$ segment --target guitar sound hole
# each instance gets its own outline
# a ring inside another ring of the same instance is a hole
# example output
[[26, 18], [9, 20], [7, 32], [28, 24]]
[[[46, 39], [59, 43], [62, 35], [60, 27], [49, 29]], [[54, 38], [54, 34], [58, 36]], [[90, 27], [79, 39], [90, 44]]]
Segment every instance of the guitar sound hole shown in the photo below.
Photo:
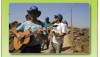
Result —
[[24, 42], [24, 38], [21, 38], [20, 41], [22, 44]]

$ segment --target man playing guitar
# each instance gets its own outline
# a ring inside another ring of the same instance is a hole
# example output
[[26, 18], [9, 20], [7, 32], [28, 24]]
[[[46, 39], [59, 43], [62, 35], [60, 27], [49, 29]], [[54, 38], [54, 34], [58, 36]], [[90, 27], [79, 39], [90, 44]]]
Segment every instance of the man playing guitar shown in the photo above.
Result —
[[[40, 53], [41, 52], [41, 43], [43, 43], [41, 42], [41, 36], [43, 36], [43, 34], [40, 28], [42, 28], [43, 24], [41, 21], [37, 20], [38, 17], [41, 15], [41, 11], [38, 10], [38, 8], [36, 6], [32, 6], [32, 7], [31, 6], [29, 10], [27, 10], [28, 13], [30, 17], [32, 19], [28, 21], [26, 21], [20, 25], [19, 27], [17, 27], [15, 31], [13, 31], [14, 35], [17, 37], [15, 39], [19, 37], [22, 37], [25, 38], [26, 36], [25, 35], [22, 36], [22, 35], [18, 34], [17, 31], [21, 31], [22, 32], [28, 30], [29, 32], [28, 33], [34, 32], [34, 34], [28, 37], [30, 37], [30, 41], [27, 44], [25, 44], [24, 48], [21, 49], [21, 53]], [[33, 31], [37, 30], [36, 32]], [[37, 29], [39, 29], [38, 31]], [[15, 47], [17, 47], [16, 45]], [[27, 32], [26, 32], [27, 33]], [[18, 41], [18, 40], [17, 40]]]

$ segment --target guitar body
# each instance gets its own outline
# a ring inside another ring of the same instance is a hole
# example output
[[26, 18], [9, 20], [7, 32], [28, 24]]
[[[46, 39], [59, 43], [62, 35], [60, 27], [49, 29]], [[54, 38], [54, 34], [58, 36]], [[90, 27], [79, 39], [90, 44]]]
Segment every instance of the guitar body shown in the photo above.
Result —
[[[30, 37], [24, 38], [23, 37], [28, 34], [30, 34], [29, 30], [27, 30], [23, 32], [18, 32], [18, 33], [17, 37], [14, 37], [14, 41], [13, 44], [15, 49], [17, 50], [21, 48], [23, 44], [27, 44], [30, 40]], [[19, 38], [19, 34], [20, 36], [20, 41]]]

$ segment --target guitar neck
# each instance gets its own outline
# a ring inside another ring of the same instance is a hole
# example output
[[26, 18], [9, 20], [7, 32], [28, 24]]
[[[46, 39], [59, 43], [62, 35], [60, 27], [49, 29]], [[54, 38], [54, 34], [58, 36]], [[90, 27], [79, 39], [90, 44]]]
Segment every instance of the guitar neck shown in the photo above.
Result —
[[[32, 32], [30, 34], [27, 35], [25, 35], [25, 37], [29, 37], [35, 34], [39, 29]], [[53, 27], [57, 27], [58, 25], [53, 25]], [[45, 28], [45, 27], [39, 28], [42, 29]], [[50, 27], [50, 26], [46, 26], [46, 27]], [[52, 26], [52, 25], [51, 25]]]
[[25, 35], [25, 38], [29, 37], [35, 34], [35, 32], [39, 31], [37, 30], [33, 32], [32, 32], [29, 34]]

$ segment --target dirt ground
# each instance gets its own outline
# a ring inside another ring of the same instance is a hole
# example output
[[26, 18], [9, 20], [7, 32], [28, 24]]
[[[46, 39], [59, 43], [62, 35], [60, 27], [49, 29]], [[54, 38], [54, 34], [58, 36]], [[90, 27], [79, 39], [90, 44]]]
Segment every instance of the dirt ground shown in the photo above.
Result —
[[[84, 42], [79, 43], [82, 45], [80, 45], [77, 43], [73, 43], [72, 39], [70, 34], [69, 34], [64, 37], [64, 41], [61, 53], [65, 54], [69, 54], [80, 53], [85, 54], [89, 53], [89, 43], [85, 43], [85, 46], [84, 44], [83, 46]], [[43, 50], [42, 53], [48, 53], [48, 50]], [[77, 40], [77, 42], [78, 42], [78, 41]], [[75, 45], [77, 46], [74, 46]]]
[[[68, 54], [74, 53], [73, 52], [73, 50], [71, 48], [72, 43], [70, 37], [70, 35], [66, 35], [64, 38], [63, 48], [62, 49], [61, 53]], [[48, 53], [48, 48], [47, 50], [43, 50], [42, 53]]]

